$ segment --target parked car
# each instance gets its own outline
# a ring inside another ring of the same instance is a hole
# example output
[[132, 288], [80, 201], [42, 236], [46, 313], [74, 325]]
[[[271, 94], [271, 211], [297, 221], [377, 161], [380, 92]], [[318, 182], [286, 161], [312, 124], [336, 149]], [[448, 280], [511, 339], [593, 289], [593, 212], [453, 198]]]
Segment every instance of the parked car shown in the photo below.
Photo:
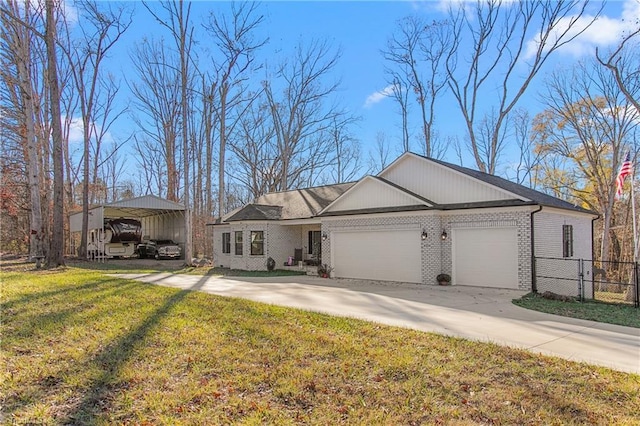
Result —
[[171, 240], [148, 240], [138, 245], [137, 251], [140, 258], [149, 258], [153, 257], [157, 259], [166, 258], [178, 259], [181, 255], [181, 248], [176, 243]]

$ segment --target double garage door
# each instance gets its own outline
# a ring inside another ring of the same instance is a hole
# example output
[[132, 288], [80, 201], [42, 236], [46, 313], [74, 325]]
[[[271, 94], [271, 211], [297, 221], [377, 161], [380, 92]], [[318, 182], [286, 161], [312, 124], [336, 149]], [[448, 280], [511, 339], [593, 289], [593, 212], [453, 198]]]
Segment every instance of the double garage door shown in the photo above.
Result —
[[[332, 233], [332, 262], [336, 277], [417, 283], [422, 283], [422, 263], [420, 229], [408, 230], [382, 230], [340, 231]], [[518, 288], [518, 257], [517, 230], [513, 228], [470, 228], [452, 230], [451, 241], [452, 252], [453, 280], [455, 284], [460, 285], [505, 288]], [[440, 241], [431, 240], [427, 244], [441, 244]]]

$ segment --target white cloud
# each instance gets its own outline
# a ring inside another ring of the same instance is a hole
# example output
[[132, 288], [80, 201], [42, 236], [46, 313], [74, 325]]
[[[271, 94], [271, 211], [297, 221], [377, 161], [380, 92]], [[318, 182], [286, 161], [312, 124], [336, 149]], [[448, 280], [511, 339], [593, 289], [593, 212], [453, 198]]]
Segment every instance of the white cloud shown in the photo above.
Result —
[[84, 126], [81, 118], [77, 117], [71, 119], [69, 126], [69, 133], [68, 140], [69, 144], [82, 143], [84, 138], [83, 133]]
[[[640, 0], [624, 0], [621, 15], [617, 18], [602, 15], [575, 39], [558, 50], [568, 55], [579, 57], [592, 52], [595, 47], [613, 47], [620, 41], [624, 33], [633, 29], [635, 24], [640, 17]], [[577, 34], [586, 27], [593, 20], [593, 16], [583, 16], [576, 21], [565, 37], [567, 39]], [[568, 27], [573, 18], [569, 17], [560, 20], [556, 25], [555, 31], [551, 36], [549, 44], [552, 44]], [[540, 40], [538, 36], [528, 42], [525, 58], [531, 58], [535, 55]]]
[[392, 84], [387, 86], [383, 89], [375, 92], [368, 96], [364, 104], [364, 108], [369, 108], [378, 103], [389, 96], [393, 95], [396, 86]]
[[[69, 126], [68, 144], [82, 144], [84, 140], [84, 127], [83, 122], [81, 117], [74, 117], [70, 119]], [[114, 139], [112, 133], [108, 131], [102, 137], [102, 143], [110, 143], [114, 142]], [[95, 140], [95, 137], [92, 133], [91, 140]], [[67, 117], [63, 117], [63, 122], [69, 118]], [[97, 126], [94, 122], [93, 126]]]
[[[457, 11], [462, 8], [467, 15], [467, 19], [472, 21], [475, 19], [474, 12], [478, 6], [478, 2], [471, 0], [438, 0], [434, 2], [432, 1], [426, 0], [427, 3], [431, 3], [434, 9], [442, 13], [448, 13], [450, 10]], [[501, 3], [504, 4], [515, 3], [523, 0], [502, 0]], [[482, 2], [480, 4], [482, 7]]]
[[[62, 0], [61, 4], [59, 5], [61, 13], [68, 24], [75, 25], [78, 21], [79, 17], [78, 14], [78, 10], [75, 6], [72, 1], [68, 0]], [[27, 4], [31, 8], [33, 12], [41, 15], [43, 20], [45, 13], [46, 0], [37, 0], [31, 3], [21, 2], [20, 1], [19, 6], [24, 12], [24, 8]]]
[[62, 1], [62, 12], [66, 19], [67, 23], [72, 24], [76, 24], [79, 18], [78, 9], [72, 4], [68, 1]]

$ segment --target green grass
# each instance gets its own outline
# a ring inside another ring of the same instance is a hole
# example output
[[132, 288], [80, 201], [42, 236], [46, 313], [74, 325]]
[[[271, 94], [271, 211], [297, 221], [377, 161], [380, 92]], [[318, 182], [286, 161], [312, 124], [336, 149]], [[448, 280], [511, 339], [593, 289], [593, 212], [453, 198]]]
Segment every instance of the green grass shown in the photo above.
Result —
[[252, 271], [232, 269], [222, 268], [212, 268], [207, 271], [207, 275], [233, 276], [244, 277], [260, 277], [281, 276], [285, 276], [306, 275], [306, 272], [303, 272], [295, 270], [282, 270], [276, 269], [272, 271]]
[[534, 293], [530, 293], [519, 299], [514, 300], [513, 303], [524, 308], [563, 316], [595, 321], [632, 327], [640, 328], [640, 309], [634, 307], [630, 305], [613, 304], [595, 301], [587, 301], [583, 302], [573, 301], [568, 302], [555, 300], [546, 299], [539, 295]]
[[640, 400], [640, 376], [487, 344], [223, 297], [148, 285], [71, 267], [67, 270], [2, 272], [2, 327], [0, 382], [5, 424], [183, 424], [562, 424], [639, 424]]
[[265, 277], [306, 275], [306, 272], [295, 270], [281, 270], [277, 269], [273, 271], [250, 271], [225, 268], [198, 267], [186, 266], [180, 262], [174, 261], [156, 261], [148, 259], [143, 260], [135, 259], [129, 259], [109, 260], [103, 263], [97, 262], [92, 262], [73, 259], [67, 261], [67, 265], [82, 269], [96, 271], [104, 271], [110, 273], [143, 273], [166, 272], [178, 274], [199, 275], [229, 276], [248, 277]]

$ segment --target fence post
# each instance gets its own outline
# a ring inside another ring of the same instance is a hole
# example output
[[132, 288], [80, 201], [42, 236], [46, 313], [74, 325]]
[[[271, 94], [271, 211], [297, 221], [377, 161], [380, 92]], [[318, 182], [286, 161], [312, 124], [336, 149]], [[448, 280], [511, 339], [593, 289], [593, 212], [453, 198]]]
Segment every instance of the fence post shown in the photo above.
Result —
[[640, 307], [640, 284], [639, 286], [640, 281], [639, 277], [638, 270], [639, 265], [638, 262], [634, 262], [634, 284], [635, 290], [634, 305], [637, 309], [638, 308]]
[[584, 259], [579, 259], [578, 262], [578, 279], [579, 277], [578, 284], [579, 299], [582, 303], [584, 300]]

